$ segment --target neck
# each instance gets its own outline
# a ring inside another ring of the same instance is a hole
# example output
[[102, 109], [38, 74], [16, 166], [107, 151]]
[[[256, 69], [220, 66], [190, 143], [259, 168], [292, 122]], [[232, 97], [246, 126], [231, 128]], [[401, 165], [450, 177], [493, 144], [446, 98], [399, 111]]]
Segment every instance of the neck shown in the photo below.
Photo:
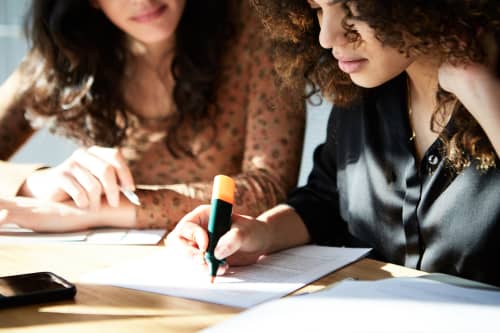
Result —
[[409, 84], [410, 93], [412, 98], [412, 102], [416, 102], [419, 104], [428, 106], [425, 109], [432, 113], [436, 104], [436, 94], [438, 87], [438, 72], [439, 64], [427, 58], [422, 58], [414, 61], [406, 70], [409, 80], [408, 84]]
[[165, 69], [166, 64], [168, 68], [173, 59], [175, 44], [175, 38], [168, 39], [170, 40], [154, 43], [146, 44], [135, 41], [131, 41], [131, 50], [132, 54], [152, 68], [154, 68], [158, 70]]

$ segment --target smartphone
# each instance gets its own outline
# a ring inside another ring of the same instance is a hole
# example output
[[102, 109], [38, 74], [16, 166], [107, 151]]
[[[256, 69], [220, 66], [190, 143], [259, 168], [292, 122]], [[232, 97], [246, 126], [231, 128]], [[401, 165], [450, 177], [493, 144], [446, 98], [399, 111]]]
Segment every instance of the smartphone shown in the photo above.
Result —
[[37, 272], [33, 273], [0, 277], [0, 308], [30, 304], [40, 303], [74, 298], [76, 291], [76, 287], [71, 283], [51, 272]]

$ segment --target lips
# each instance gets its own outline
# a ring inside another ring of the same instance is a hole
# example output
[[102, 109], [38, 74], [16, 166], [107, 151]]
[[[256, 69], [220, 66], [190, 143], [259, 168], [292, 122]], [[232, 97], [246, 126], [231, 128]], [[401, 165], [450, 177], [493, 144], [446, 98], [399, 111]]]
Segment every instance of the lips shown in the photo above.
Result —
[[341, 70], [349, 74], [360, 70], [363, 65], [367, 62], [367, 59], [361, 58], [339, 58], [338, 61], [338, 65]]
[[162, 4], [154, 8], [148, 9], [139, 14], [136, 15], [130, 18], [132, 20], [139, 23], [146, 23], [151, 21], [159, 17], [164, 13], [167, 8], [166, 4]]

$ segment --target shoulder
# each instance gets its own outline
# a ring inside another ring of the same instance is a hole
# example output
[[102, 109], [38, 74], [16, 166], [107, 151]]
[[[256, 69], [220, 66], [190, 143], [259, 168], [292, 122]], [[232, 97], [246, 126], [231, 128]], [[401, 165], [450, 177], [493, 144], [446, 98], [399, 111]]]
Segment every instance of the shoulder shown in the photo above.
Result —
[[234, 43], [240, 46], [245, 52], [250, 53], [269, 46], [269, 40], [264, 37], [264, 27], [254, 7], [250, 3], [250, 1], [231, 1], [228, 5], [229, 13], [233, 27], [234, 33]]
[[243, 29], [247, 27], [258, 27], [262, 25], [255, 9], [251, 4], [250, 1], [235, 0], [231, 0], [228, 4], [228, 11], [231, 16], [232, 20], [236, 23], [238, 28]]

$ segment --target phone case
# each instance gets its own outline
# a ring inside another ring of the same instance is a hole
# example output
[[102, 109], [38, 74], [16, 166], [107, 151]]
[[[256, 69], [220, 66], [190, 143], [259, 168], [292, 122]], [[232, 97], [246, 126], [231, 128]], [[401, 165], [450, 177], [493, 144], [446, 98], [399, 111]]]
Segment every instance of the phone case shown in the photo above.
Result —
[[37, 272], [33, 273], [0, 277], [0, 279], [5, 278], [13, 279], [18, 278], [29, 278], [46, 277], [50, 277], [54, 279], [60, 284], [56, 289], [45, 289], [35, 290], [28, 293], [21, 294], [10, 296], [4, 296], [0, 295], [0, 308], [11, 307], [30, 304], [35, 304], [53, 301], [56, 301], [74, 298], [76, 294], [76, 287], [71, 283], [57, 275], [51, 272]]

